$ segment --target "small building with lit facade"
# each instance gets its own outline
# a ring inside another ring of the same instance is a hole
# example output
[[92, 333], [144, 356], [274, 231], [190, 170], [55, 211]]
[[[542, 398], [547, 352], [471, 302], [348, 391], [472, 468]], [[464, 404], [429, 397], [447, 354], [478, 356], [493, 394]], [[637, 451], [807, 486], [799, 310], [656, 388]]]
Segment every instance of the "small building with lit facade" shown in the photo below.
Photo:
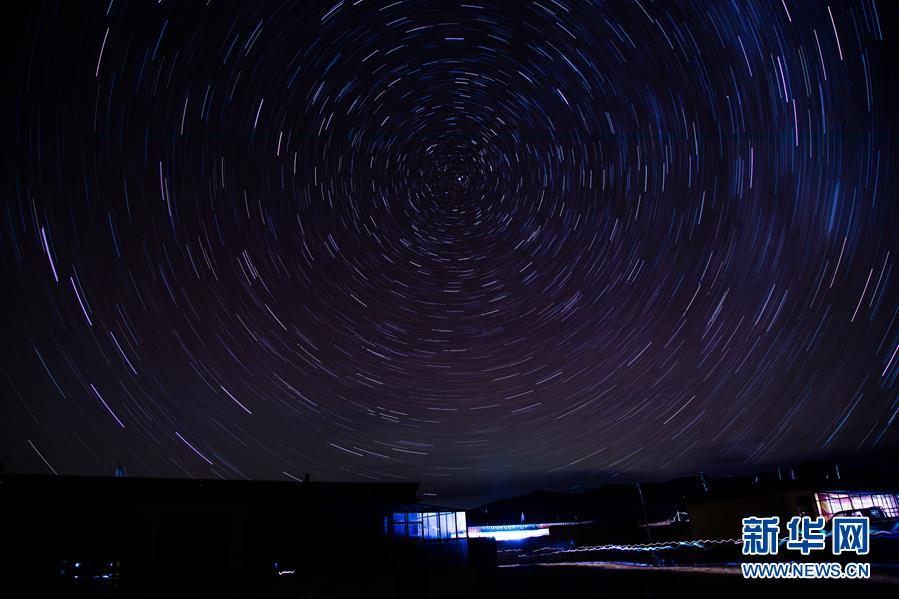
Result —
[[882, 514], [884, 519], [899, 519], [899, 496], [895, 493], [860, 491], [830, 491], [814, 493], [815, 504], [818, 514], [829, 520], [836, 514], [841, 513], [859, 511], [868, 511], [872, 508], [877, 508]]
[[468, 530], [465, 511], [421, 504], [415, 504], [396, 508], [384, 517], [384, 532], [397, 554], [417, 553], [446, 565], [463, 566], [467, 564], [468, 552]]
[[778, 516], [783, 525], [794, 516], [824, 517], [828, 521], [836, 514], [855, 515], [867, 515], [871, 520], [872, 530], [883, 528], [892, 529], [899, 520], [899, 492], [895, 489], [878, 489], [874, 487], [824, 485], [813, 486], [797, 481], [783, 481], [778, 484], [770, 484], [733, 494], [713, 494], [698, 498], [688, 504], [691, 538], [696, 539], [740, 539], [742, 532], [742, 519], [751, 516]]

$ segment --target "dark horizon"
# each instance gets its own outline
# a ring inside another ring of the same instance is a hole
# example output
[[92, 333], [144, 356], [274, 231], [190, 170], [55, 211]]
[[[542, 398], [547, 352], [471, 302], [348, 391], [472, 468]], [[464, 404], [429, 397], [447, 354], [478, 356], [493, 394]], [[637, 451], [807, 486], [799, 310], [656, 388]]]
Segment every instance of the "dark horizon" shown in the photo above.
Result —
[[820, 458], [890, 467], [899, 450], [899, 277], [899, 150], [897, 146], [896, 5], [873, 0], [664, 3], [535, 2], [327, 2], [238, 5], [189, 3], [36, 3], [8, 8], [11, 76], [6, 108], [6, 184], [0, 226], [0, 270], [5, 289], [0, 327], [0, 458], [7, 472], [111, 475], [120, 461], [133, 476], [245, 479], [419, 482], [425, 498], [468, 506], [538, 488], [586, 489], [613, 481], [663, 480], [682, 475], [743, 473]]
[[[570, 494], [574, 495], [611, 486], [662, 483], [693, 478], [709, 480], [759, 476], [773, 477], [779, 473], [787, 481], [793, 473], [817, 464], [843, 469], [847, 467], [856, 476], [862, 473], [875, 477], [880, 476], [881, 484], [888, 484], [896, 480], [892, 455], [888, 450], [885, 454], [840, 456], [831, 454], [812, 457], [787, 459], [781, 463], [762, 465], [711, 464], [696, 470], [658, 474], [633, 472], [629, 473], [609, 472], [584, 472], [573, 475], [582, 483], [570, 486], [563, 477], [527, 476], [505, 481], [472, 481], [443, 494], [434, 493], [423, 481], [377, 481], [389, 484], [410, 484], [418, 486], [418, 499], [426, 504], [465, 509], [472, 509], [494, 502], [528, 495], [539, 492]], [[99, 480], [121, 476], [132, 479], [165, 481], [260, 482], [344, 484], [366, 483], [358, 480], [322, 479], [309, 472], [298, 478], [281, 477], [249, 479], [228, 479], [201, 477], [158, 476], [129, 470], [124, 464], [116, 463], [116, 471], [121, 467], [122, 473], [97, 472], [65, 473], [38, 473], [0, 469], [0, 475], [7, 475], [80, 477]]]

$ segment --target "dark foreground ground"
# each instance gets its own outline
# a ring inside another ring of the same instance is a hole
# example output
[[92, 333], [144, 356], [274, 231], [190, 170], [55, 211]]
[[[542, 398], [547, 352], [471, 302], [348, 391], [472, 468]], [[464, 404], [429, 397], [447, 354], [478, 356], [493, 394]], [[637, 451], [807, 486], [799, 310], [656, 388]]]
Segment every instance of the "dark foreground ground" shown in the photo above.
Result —
[[865, 581], [793, 580], [779, 581], [747, 580], [735, 569], [700, 572], [696, 570], [675, 569], [658, 569], [644, 566], [626, 567], [601, 567], [552, 565], [500, 568], [493, 583], [484, 589], [489, 592], [483, 596], [506, 597], [630, 597], [653, 598], [692, 597], [697, 599], [709, 597], [753, 597], [757, 599], [771, 599], [775, 597], [793, 597], [799, 599], [811, 599], [821, 597], [841, 597], [848, 599], [899, 597], [899, 579], [879, 576]]
[[320, 583], [289, 590], [283, 587], [278, 597], [414, 597], [444, 598], [455, 597], [542, 599], [593, 597], [608, 597], [665, 598], [688, 597], [698, 599], [751, 597], [757, 599], [771, 599], [782, 597], [801, 599], [817, 599], [821, 597], [839, 597], [847, 599], [899, 598], [899, 577], [875, 575], [873, 579], [859, 581], [801, 580], [773, 581], [745, 580], [737, 570], [702, 571], [619, 566], [603, 567], [554, 565], [548, 566], [500, 567], [491, 579], [475, 581], [452, 577], [413, 581], [402, 589], [372, 581], [361, 584], [348, 578], [333, 585]]
[[[553, 599], [557, 598], [604, 597], [668, 598], [687, 597], [696, 599], [715, 598], [738, 598], [773, 599], [781, 597], [800, 599], [818, 599], [822, 597], [838, 597], [845, 599], [899, 598], [899, 578], [894, 573], [874, 572], [870, 580], [791, 580], [781, 581], [745, 580], [736, 568], [663, 568], [620, 564], [594, 564], [572, 565], [561, 564], [502, 567], [486, 576], [476, 577], [458, 572], [425, 576], [412, 574], [400, 577], [374, 574], [355, 576], [349, 572], [337, 577], [323, 576], [281, 581], [252, 588], [212, 588], [208, 585], [122, 589], [59, 589], [47, 596], [66, 597], [242, 597], [311, 599], [396, 597]], [[0, 592], [0, 596], [29, 596], [5, 593]]]

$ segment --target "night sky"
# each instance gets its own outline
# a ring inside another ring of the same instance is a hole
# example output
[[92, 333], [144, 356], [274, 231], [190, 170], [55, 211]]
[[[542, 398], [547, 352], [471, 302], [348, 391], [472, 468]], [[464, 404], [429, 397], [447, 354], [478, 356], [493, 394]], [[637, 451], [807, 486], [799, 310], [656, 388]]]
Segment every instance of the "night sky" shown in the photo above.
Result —
[[419, 481], [430, 499], [471, 502], [532, 488], [584, 489], [609, 479], [669, 478], [682, 473], [743, 471], [813, 456], [889, 456], [899, 440], [899, 274], [899, 157], [894, 7], [885, 1], [651, 2], [532, 1], [112, 2], [5, 7], [8, 31], [5, 156], [0, 242], [4, 310], [0, 322], [0, 458], [7, 472], [111, 475], [120, 461], [130, 475], [282, 480]]

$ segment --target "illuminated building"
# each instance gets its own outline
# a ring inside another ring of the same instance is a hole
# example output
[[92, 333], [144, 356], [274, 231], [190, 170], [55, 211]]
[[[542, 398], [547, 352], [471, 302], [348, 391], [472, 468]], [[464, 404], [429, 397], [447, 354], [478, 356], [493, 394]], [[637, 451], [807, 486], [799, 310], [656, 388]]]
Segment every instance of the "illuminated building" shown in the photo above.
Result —
[[444, 508], [416, 504], [403, 511], [396, 511], [385, 517], [385, 533], [394, 537], [416, 539], [423, 541], [450, 540], [468, 539], [465, 511], [451, 511]]
[[899, 518], [899, 495], [892, 493], [879, 493], [859, 491], [833, 491], [829, 492], [815, 493], [815, 502], [819, 515], [823, 516], [829, 520], [834, 515], [840, 512], [870, 508], [880, 508], [886, 518]]
[[410, 553], [425, 556], [432, 561], [451, 566], [465, 566], [468, 560], [468, 536], [465, 512], [441, 507], [414, 504], [404, 508], [396, 508], [384, 517], [384, 533], [398, 556], [406, 556]]
[[873, 491], [868, 487], [834, 489], [828, 485], [813, 486], [796, 481], [782, 481], [782, 482], [736, 493], [712, 494], [708, 497], [696, 499], [688, 505], [691, 535], [694, 539], [725, 539], [741, 538], [741, 519], [750, 516], [779, 516], [782, 523], [795, 516], [824, 517], [828, 520], [840, 512], [865, 510], [853, 515], [866, 515], [870, 517], [872, 529], [882, 528], [891, 529], [899, 515], [899, 494], [885, 490]]

